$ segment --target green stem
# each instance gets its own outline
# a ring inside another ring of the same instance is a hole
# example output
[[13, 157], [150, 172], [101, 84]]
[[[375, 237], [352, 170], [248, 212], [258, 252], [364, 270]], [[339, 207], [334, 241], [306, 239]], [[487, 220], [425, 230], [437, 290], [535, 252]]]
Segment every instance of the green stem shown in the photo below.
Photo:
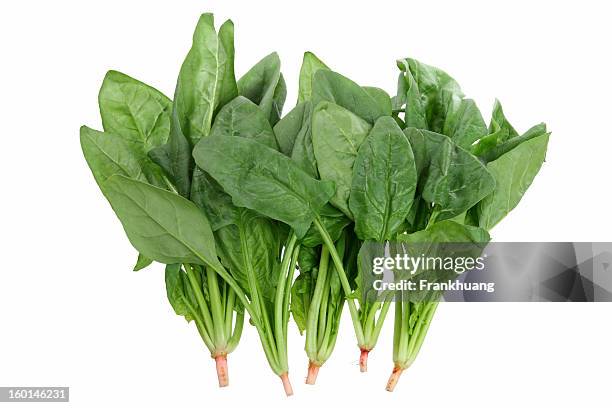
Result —
[[196, 276], [196, 272], [194, 268], [189, 264], [185, 264], [185, 269], [192, 289], [196, 298], [202, 316], [204, 320], [205, 326], [208, 330], [214, 330], [214, 324], [207, 304], [203, 296], [202, 289], [201, 285]]
[[314, 219], [314, 223], [322, 237], [325, 244], [329, 250], [344, 291], [349, 309], [355, 333], [359, 345], [364, 344], [364, 337], [362, 328], [359, 321], [359, 314], [354, 299], [350, 298], [352, 292], [345, 272], [343, 266], [342, 261], [338, 255], [332, 240], [327, 231], [321, 222], [318, 216]]
[[293, 257], [293, 254], [297, 238], [293, 232], [291, 232], [283, 255], [275, 296], [275, 305], [274, 321], [277, 350], [277, 354], [279, 358], [279, 364], [281, 367], [286, 369], [288, 364], [287, 358], [286, 339], [286, 333], [284, 333], [284, 314], [283, 310], [284, 302], [284, 295], [286, 280], [286, 276], [290, 262]]
[[183, 301], [187, 307], [194, 318], [195, 323], [198, 331], [200, 335], [206, 346], [213, 355], [216, 350], [211, 338], [206, 329], [206, 327], [202, 321], [200, 316], [197, 311], [189, 301], [183, 296]]
[[372, 349], [376, 344], [378, 339], [388, 312], [392, 300], [386, 299], [383, 304], [380, 312], [376, 321], [376, 324], [370, 338], [366, 340]]
[[[239, 233], [241, 250], [243, 257], [243, 263], [245, 268], [252, 301], [258, 321], [262, 324], [256, 324], [264, 349], [267, 347], [270, 348], [269, 353], [277, 361], [276, 345], [270, 323], [265, 306], [264, 300], [259, 292], [258, 285], [252, 265], [246, 234], [243, 228], [239, 226]], [[249, 311], [252, 319], [253, 317], [253, 312]]]
[[226, 327], [225, 320], [225, 316], [223, 308], [223, 302], [219, 288], [219, 283], [217, 273], [210, 268], [206, 268], [206, 272], [208, 284], [208, 289], [214, 325], [214, 336], [216, 345], [225, 347], [227, 339], [225, 328]]
[[319, 312], [323, 295], [329, 262], [329, 251], [326, 246], [323, 245], [319, 262], [319, 267], [313, 295], [310, 305], [307, 317], [306, 338], [306, 348], [307, 354], [312, 361], [316, 358], [317, 348], [317, 331]]
[[225, 326], [226, 338], [231, 338], [232, 334], [232, 327], [234, 311], [235, 301], [235, 295], [234, 291], [230, 289], [227, 285], [223, 285], [226, 290], [225, 315]]
[[[228, 345], [227, 347], [228, 353], [232, 352], [237, 346], [241, 337], [243, 329], [245, 317], [243, 311], [241, 311], [236, 313], [236, 319], [234, 327], [231, 336], [228, 341]], [[231, 319], [230, 322], [231, 324]]]

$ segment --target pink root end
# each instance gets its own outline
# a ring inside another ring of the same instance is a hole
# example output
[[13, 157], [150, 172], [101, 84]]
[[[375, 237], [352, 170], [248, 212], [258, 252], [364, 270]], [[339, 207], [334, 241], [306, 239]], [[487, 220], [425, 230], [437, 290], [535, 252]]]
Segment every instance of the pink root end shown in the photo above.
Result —
[[312, 362], [309, 362], [308, 370], [308, 374], [305, 383], [311, 385], [315, 385], [316, 381], [320, 367], [320, 366]]
[[229, 384], [228, 370], [227, 363], [227, 356], [225, 355], [215, 356], [216, 368], [218, 377], [219, 387], [227, 387]]
[[282, 381], [285, 392], [288, 397], [293, 395], [293, 391], [288, 375], [288, 373], [284, 373], [280, 375], [280, 377]]
[[370, 350], [362, 349], [361, 350], [360, 358], [359, 360], [360, 372], [367, 372], [367, 368], [368, 354]]
[[386, 388], [387, 391], [392, 392], [397, 384], [401, 375], [403, 371], [402, 367], [396, 366], [395, 366], [389, 379]]

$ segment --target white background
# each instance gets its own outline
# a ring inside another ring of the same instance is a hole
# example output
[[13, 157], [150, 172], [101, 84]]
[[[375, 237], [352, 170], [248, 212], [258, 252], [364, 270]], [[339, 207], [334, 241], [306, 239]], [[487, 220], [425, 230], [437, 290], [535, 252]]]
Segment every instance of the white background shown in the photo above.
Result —
[[2, 2], [0, 13], [1, 206], [0, 329], [0, 385], [71, 386], [71, 405], [81, 407], [136, 406], [204, 407], [209, 406], [322, 406], [336, 402], [352, 406], [382, 405], [487, 407], [492, 406], [610, 406], [610, 378], [612, 333], [611, 304], [441, 304], [418, 360], [403, 376], [394, 394], [383, 391], [391, 367], [391, 318], [371, 358], [369, 374], [358, 373], [358, 353], [347, 313], [334, 355], [321, 370], [316, 387], [303, 385], [307, 361], [297, 329], [290, 333], [290, 364], [295, 396], [286, 400], [279, 380], [269, 370], [254, 330], [248, 326], [240, 346], [229, 358], [231, 387], [218, 390], [214, 367], [193, 326], [174, 315], [166, 300], [161, 265], [139, 273], [130, 272], [136, 254], [94, 181], [79, 150], [78, 129], [82, 123], [100, 129], [96, 95], [105, 71], [112, 68], [130, 74], [172, 96], [176, 74], [190, 45], [192, 31], [201, 12], [214, 11], [219, 24], [229, 17], [236, 23], [237, 74], [243, 73], [262, 56], [278, 50], [289, 87], [288, 108], [295, 102], [301, 53], [310, 49], [334, 69], [361, 83], [396, 91], [395, 58], [410, 56], [447, 70], [488, 117], [495, 97], [500, 99], [510, 120], [520, 132], [543, 120], [553, 132], [545, 165], [518, 208], [493, 231], [494, 239], [528, 241], [612, 241], [610, 214], [611, 103], [610, 14], [601, 1], [549, 2], [396, 1], [350, 2], [334, 1], [272, 2], [186, 1], [34, 1]]

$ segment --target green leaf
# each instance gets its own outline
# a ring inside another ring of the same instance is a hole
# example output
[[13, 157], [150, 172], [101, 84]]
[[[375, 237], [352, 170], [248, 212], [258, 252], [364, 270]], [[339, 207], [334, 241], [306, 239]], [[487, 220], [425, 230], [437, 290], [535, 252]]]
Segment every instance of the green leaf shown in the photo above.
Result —
[[489, 133], [494, 133], [500, 130], [504, 130], [507, 138], [512, 138], [518, 136], [518, 134], [516, 131], [508, 121], [503, 111], [501, 103], [496, 99], [494, 104], [491, 121], [489, 127]]
[[283, 222], [291, 226], [299, 238], [304, 236], [318, 212], [329, 200], [334, 192], [333, 185], [328, 182], [322, 182], [312, 178], [287, 157], [280, 153], [252, 140], [243, 138], [205, 138], [200, 141], [193, 151], [197, 165], [212, 176], [232, 198], [235, 205], [252, 209], [260, 213]]
[[407, 215], [412, 205], [417, 184], [417, 177], [412, 150], [403, 132], [391, 117], [383, 117], [377, 121], [365, 142], [361, 146], [354, 164], [352, 184], [349, 201], [349, 205], [355, 219], [355, 232], [361, 240], [372, 239], [380, 242], [391, 239], [398, 231]]
[[487, 164], [487, 168], [495, 178], [496, 184], [494, 191], [479, 203], [477, 208], [479, 227], [490, 230], [518, 204], [527, 189], [531, 184], [542, 165], [545, 159], [549, 135], [544, 134], [523, 142], [494, 161]]
[[213, 15], [208, 13], [202, 15], [199, 20], [193, 36], [193, 44], [183, 63], [179, 74], [174, 101], [181, 129], [193, 146], [200, 138], [208, 135], [217, 109], [235, 97], [237, 89], [233, 72], [233, 24], [228, 20], [220, 30], [221, 39], [215, 31]]
[[482, 137], [487, 135], [488, 131], [486, 125], [482, 116], [474, 101], [470, 99], [462, 99], [456, 110], [449, 113], [444, 124], [443, 134], [449, 136], [458, 146], [469, 150], [474, 142]]
[[372, 128], [370, 124], [348, 110], [329, 102], [321, 102], [314, 111], [312, 122], [312, 141], [319, 175], [322, 180], [329, 180], [335, 183], [336, 191], [330, 202], [348, 216], [352, 217], [348, 204], [353, 172], [353, 167], [359, 148], [368, 135]]
[[237, 215], [237, 208], [233, 205], [231, 197], [223, 189], [212, 177], [197, 167], [194, 170], [190, 200], [204, 211], [211, 225], [212, 230], [216, 231], [221, 228], [231, 224], [235, 222]]
[[304, 124], [305, 116], [309, 113], [308, 111], [311, 104], [303, 102], [297, 105], [274, 126], [273, 131], [277, 141], [280, 151], [287, 156], [291, 157], [297, 137], [301, 130]]
[[280, 60], [277, 53], [271, 53], [260, 61], [254, 66], [242, 77], [238, 80], [238, 91], [240, 95], [244, 96], [259, 106], [273, 126], [279, 120], [286, 95], [286, 86], [283, 78], [280, 72]]
[[146, 158], [146, 154], [150, 149], [165, 144], [170, 131], [170, 113], [172, 109], [172, 101], [156, 89], [122, 73], [112, 70], [107, 72], [100, 90], [98, 98], [103, 127], [105, 131], [119, 136], [135, 148], [139, 147], [140, 156]]
[[192, 146], [183, 133], [179, 121], [177, 112], [175, 108], [172, 117], [172, 125], [170, 135], [167, 143], [150, 151], [149, 156], [153, 162], [161, 167], [179, 194], [185, 197], [189, 197], [194, 164], [191, 152], [192, 152]]
[[[499, 143], [499, 141], [504, 139], [498, 137], [498, 143], [497, 145], [488, 149], [480, 149], [485, 151], [482, 151], [479, 157], [485, 162], [491, 162], [496, 160], [503, 155], [522, 143], [537, 137], [547, 134], [546, 125], [542, 123], [532, 127], [522, 135], [509, 138], [505, 138], [505, 141]], [[503, 131], [502, 128], [498, 133]]]
[[397, 64], [401, 71], [398, 81], [398, 95], [397, 97], [398, 109], [405, 104], [405, 110], [404, 117], [405, 127], [414, 127], [420, 129], [427, 129], [428, 126], [425, 109], [417, 83], [410, 71], [408, 60], [398, 60]]
[[278, 150], [276, 139], [267, 117], [263, 113], [260, 108], [248, 99], [242, 96], [238, 96], [222, 108], [217, 115], [211, 131], [211, 136], [218, 137], [243, 137], [252, 139], [269, 147]]
[[390, 104], [388, 110], [380, 106], [378, 100], [373, 97], [363, 88], [349, 79], [335, 72], [327, 70], [317, 70], [314, 76], [314, 83], [312, 93], [312, 102], [315, 107], [321, 102], [325, 101], [333, 103], [347, 109], [373, 125], [378, 118], [391, 115]]
[[448, 112], [453, 112], [464, 96], [457, 82], [446, 73], [439, 69], [420, 62], [414, 59], [404, 59], [404, 63], [398, 63], [398, 67], [402, 70], [406, 70], [406, 60], [408, 68], [418, 87], [421, 101], [425, 114], [429, 130], [442, 134]]
[[120, 220], [131, 243], [141, 254], [155, 261], [166, 264], [181, 263], [206, 264], [215, 267], [220, 266], [215, 249], [215, 243], [210, 225], [203, 212], [194, 204], [181, 196], [136, 180], [133, 180], [121, 175], [113, 175], [103, 184], [103, 190], [111, 205]]
[[312, 106], [313, 106], [310, 102], [306, 102], [303, 118], [302, 127], [296, 136], [291, 156], [292, 161], [296, 163], [300, 168], [313, 178], [317, 178], [319, 177], [312, 139], [312, 120], [311, 120], [313, 111]]
[[301, 67], [299, 77], [298, 104], [299, 103], [311, 100], [314, 75], [319, 69], [323, 69], [330, 70], [313, 52], [305, 52], [303, 58], [302, 66]]
[[314, 289], [314, 284], [312, 276], [310, 272], [301, 272], [293, 284], [291, 291], [291, 300], [290, 309], [294, 320], [301, 335], [306, 330], [308, 315], [308, 311], [310, 307], [310, 302], [312, 297], [312, 293]]
[[113, 175], [118, 174], [146, 182], [148, 181], [141, 167], [136, 154], [129, 144], [116, 135], [97, 131], [82, 125], [80, 129], [80, 142], [83, 153], [86, 160], [98, 185], [102, 187], [106, 180]]
[[[343, 213], [330, 205], [328, 204], [323, 206], [319, 213], [321, 221], [333, 241], [339, 239], [345, 227], [351, 223], [350, 219], [346, 217]], [[303, 247], [313, 247], [324, 244], [324, 241], [315, 225], [311, 225], [311, 226], [302, 240], [301, 243]]]
[[197, 310], [193, 303], [190, 303], [189, 297], [187, 295], [187, 290], [188, 284], [185, 280], [185, 275], [181, 268], [181, 264], [168, 264], [165, 269], [165, 277], [166, 291], [168, 300], [176, 314], [180, 316], [184, 316], [188, 322], [194, 320], [194, 317], [190, 310]]
[[[216, 233], [219, 254], [223, 262], [229, 269], [231, 274], [251, 299], [254, 299], [250, 289], [248, 273], [251, 269], [259, 291], [270, 307], [274, 302], [275, 290], [280, 270], [277, 266], [277, 254], [280, 254], [281, 245], [278, 232], [272, 220], [244, 208], [238, 210], [238, 215], [234, 224], [219, 229]], [[241, 240], [245, 245], [241, 247]]]
[[434, 210], [438, 212], [438, 220], [452, 218], [464, 212], [492, 192], [495, 186], [495, 180], [479, 159], [455, 144], [446, 136], [423, 130], [409, 128], [404, 131], [413, 149], [419, 183], [418, 192], [426, 202], [434, 206]]
[[302, 246], [298, 255], [298, 265], [300, 272], [306, 272], [311, 271], [317, 267], [319, 263], [320, 254], [321, 250], [321, 246], [315, 247]]
[[152, 264], [153, 261], [150, 259], [141, 254], [139, 254], [137, 260], [137, 261], [133, 269], [133, 271], [139, 271], [147, 267]]
[[425, 230], [420, 231], [410, 234], [401, 234], [397, 236], [396, 240], [400, 242], [417, 244], [438, 243], [486, 243], [490, 241], [490, 235], [486, 230], [478, 227], [464, 225], [451, 220], [444, 220], [433, 224]]
[[365, 86], [361, 88], [363, 88], [376, 102], [382, 110], [389, 113], [389, 116], [392, 109], [392, 102], [390, 97], [388, 93], [382, 89], [375, 87]]

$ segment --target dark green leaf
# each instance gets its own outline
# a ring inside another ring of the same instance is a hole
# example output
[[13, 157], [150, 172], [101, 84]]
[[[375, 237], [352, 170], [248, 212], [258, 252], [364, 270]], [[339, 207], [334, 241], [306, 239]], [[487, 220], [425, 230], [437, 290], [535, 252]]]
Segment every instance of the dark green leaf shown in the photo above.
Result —
[[313, 178], [317, 178], [319, 177], [312, 139], [312, 104], [307, 101], [304, 110], [303, 121], [302, 126], [295, 139], [295, 141], [291, 155], [291, 159], [304, 171]]
[[504, 130], [508, 138], [512, 138], [518, 136], [518, 134], [516, 131], [508, 121], [504, 114], [501, 103], [496, 99], [493, 109], [491, 121], [489, 127], [489, 133], [494, 133], [502, 129]]
[[[520, 144], [537, 137], [547, 134], [546, 125], [542, 123], [532, 127], [522, 135], [510, 138], [506, 138], [504, 142], [499, 143], [495, 146], [481, 153], [480, 157], [483, 161], [488, 162], [494, 161]], [[502, 128], [499, 132], [503, 132]], [[499, 138], [498, 141], [503, 139]]]
[[306, 330], [307, 320], [314, 284], [311, 273], [307, 272], [301, 273], [300, 274], [293, 284], [291, 291], [291, 304], [290, 306], [291, 312], [301, 335]]
[[200, 138], [208, 135], [217, 109], [236, 96], [236, 85], [233, 73], [233, 24], [228, 20], [220, 30], [221, 39], [217, 35], [214, 25], [214, 19], [212, 14], [203, 14], [200, 18], [193, 36], [193, 44], [182, 65], [178, 79], [174, 101], [181, 129], [193, 146]]
[[178, 118], [176, 110], [174, 110], [172, 117], [172, 125], [170, 135], [167, 143], [159, 147], [153, 149], [148, 153], [151, 160], [161, 167], [179, 194], [185, 197], [189, 197], [191, 188], [191, 180], [193, 172], [194, 164], [191, 152], [192, 152], [192, 146], [183, 133]]
[[527, 189], [531, 184], [543, 163], [545, 159], [549, 135], [544, 134], [523, 142], [494, 161], [487, 164], [487, 168], [495, 178], [496, 184], [494, 191], [483, 199], [478, 205], [478, 218], [480, 227], [489, 230], [493, 227], [518, 204]]
[[[343, 213], [330, 205], [328, 204], [323, 206], [319, 213], [323, 225], [329, 234], [333, 241], [335, 241], [341, 236], [342, 232], [347, 225], [350, 224], [350, 219], [346, 217]], [[314, 247], [323, 244], [323, 240], [316, 226], [312, 225], [311, 226], [301, 242], [303, 247]]]
[[[442, 70], [422, 63], [413, 59], [406, 59], [409, 70], [417, 84], [426, 118], [428, 125], [428, 129], [438, 133], [442, 133], [448, 112], [453, 112], [464, 96], [457, 82]], [[404, 62], [397, 65], [402, 70], [406, 69]]]
[[446, 136], [423, 130], [409, 128], [404, 131], [413, 149], [419, 183], [418, 191], [422, 198], [434, 207], [438, 214], [439, 220], [452, 218], [464, 212], [490, 193], [495, 188], [495, 180], [479, 159], [453, 143], [451, 139]]
[[286, 94], [286, 87], [280, 71], [280, 60], [277, 53], [271, 53], [260, 61], [254, 66], [242, 77], [238, 80], [238, 91], [240, 95], [244, 96], [259, 106], [269, 120], [271, 125], [275, 125], [279, 118]]
[[380, 116], [391, 116], [391, 110], [386, 110], [378, 104], [378, 100], [374, 98], [364, 89], [349, 79], [335, 72], [327, 70], [317, 70], [314, 76], [314, 81], [312, 93], [312, 100], [315, 107], [321, 102], [328, 101], [347, 109], [373, 125]]
[[263, 113], [258, 106], [245, 97], [238, 96], [222, 108], [217, 115], [211, 131], [211, 137], [243, 137], [252, 139], [273, 149], [278, 149], [276, 139], [267, 117]]
[[390, 97], [388, 93], [380, 88], [374, 87], [364, 86], [363, 89], [374, 99], [381, 109], [381, 110], [385, 112], [389, 112], [390, 116], [392, 109], [392, 102]]
[[232, 198], [235, 205], [252, 209], [262, 214], [286, 223], [292, 227], [300, 238], [304, 236], [318, 212], [329, 201], [335, 190], [330, 182], [322, 182], [312, 178], [287, 157], [280, 153], [250, 139], [238, 138], [203, 138], [194, 149], [194, 155], [197, 165], [212, 176]]
[[271, 220], [247, 209], [239, 209], [235, 223], [220, 229], [216, 232], [219, 254], [223, 263], [228, 267], [232, 275], [245, 292], [253, 298], [250, 288], [248, 274], [251, 269], [259, 291], [269, 305], [273, 304], [279, 269], [277, 265], [277, 256], [280, 252], [280, 242], [277, 229]]
[[348, 202], [352, 181], [353, 167], [359, 148], [368, 135], [372, 127], [370, 124], [348, 110], [329, 102], [321, 102], [314, 111], [312, 122], [312, 141], [320, 179], [334, 181], [336, 188], [335, 195], [331, 198], [331, 203], [352, 218], [348, 206]]
[[273, 131], [277, 141], [280, 151], [287, 156], [291, 157], [294, 146], [298, 135], [304, 125], [305, 115], [307, 115], [310, 104], [304, 102], [297, 105], [275, 125]]
[[121, 222], [132, 245], [142, 254], [148, 258], [164, 264], [181, 263], [206, 264], [214, 266], [219, 265], [215, 248], [215, 243], [209, 223], [204, 214], [195, 204], [180, 196], [162, 189], [119, 175], [113, 175], [103, 184], [103, 191]]
[[185, 281], [184, 274], [181, 269], [181, 264], [168, 264], [165, 269], [165, 278], [167, 297], [169, 302], [177, 315], [184, 316], [187, 321], [191, 321], [195, 319], [190, 310], [196, 310], [194, 304], [190, 304], [190, 301], [187, 295], [187, 291], [186, 286], [188, 286]]
[[448, 136], [459, 146], [465, 149], [470, 149], [473, 143], [480, 138], [488, 134], [488, 130], [480, 112], [473, 100], [469, 99], [462, 99], [456, 110], [449, 113], [444, 124], [443, 134]]
[[196, 166], [194, 172], [190, 199], [199, 207], [203, 210], [210, 222], [212, 230], [216, 231], [221, 228], [231, 224], [235, 222], [237, 215], [237, 208], [233, 205], [231, 197], [222, 188], [212, 177]]
[[354, 165], [352, 185], [350, 194], [349, 205], [355, 219], [355, 231], [361, 240], [372, 239], [380, 242], [393, 238], [404, 221], [412, 205], [417, 184], [417, 177], [412, 150], [403, 132], [391, 117], [383, 117], [377, 121], [368, 137], [360, 148]]

